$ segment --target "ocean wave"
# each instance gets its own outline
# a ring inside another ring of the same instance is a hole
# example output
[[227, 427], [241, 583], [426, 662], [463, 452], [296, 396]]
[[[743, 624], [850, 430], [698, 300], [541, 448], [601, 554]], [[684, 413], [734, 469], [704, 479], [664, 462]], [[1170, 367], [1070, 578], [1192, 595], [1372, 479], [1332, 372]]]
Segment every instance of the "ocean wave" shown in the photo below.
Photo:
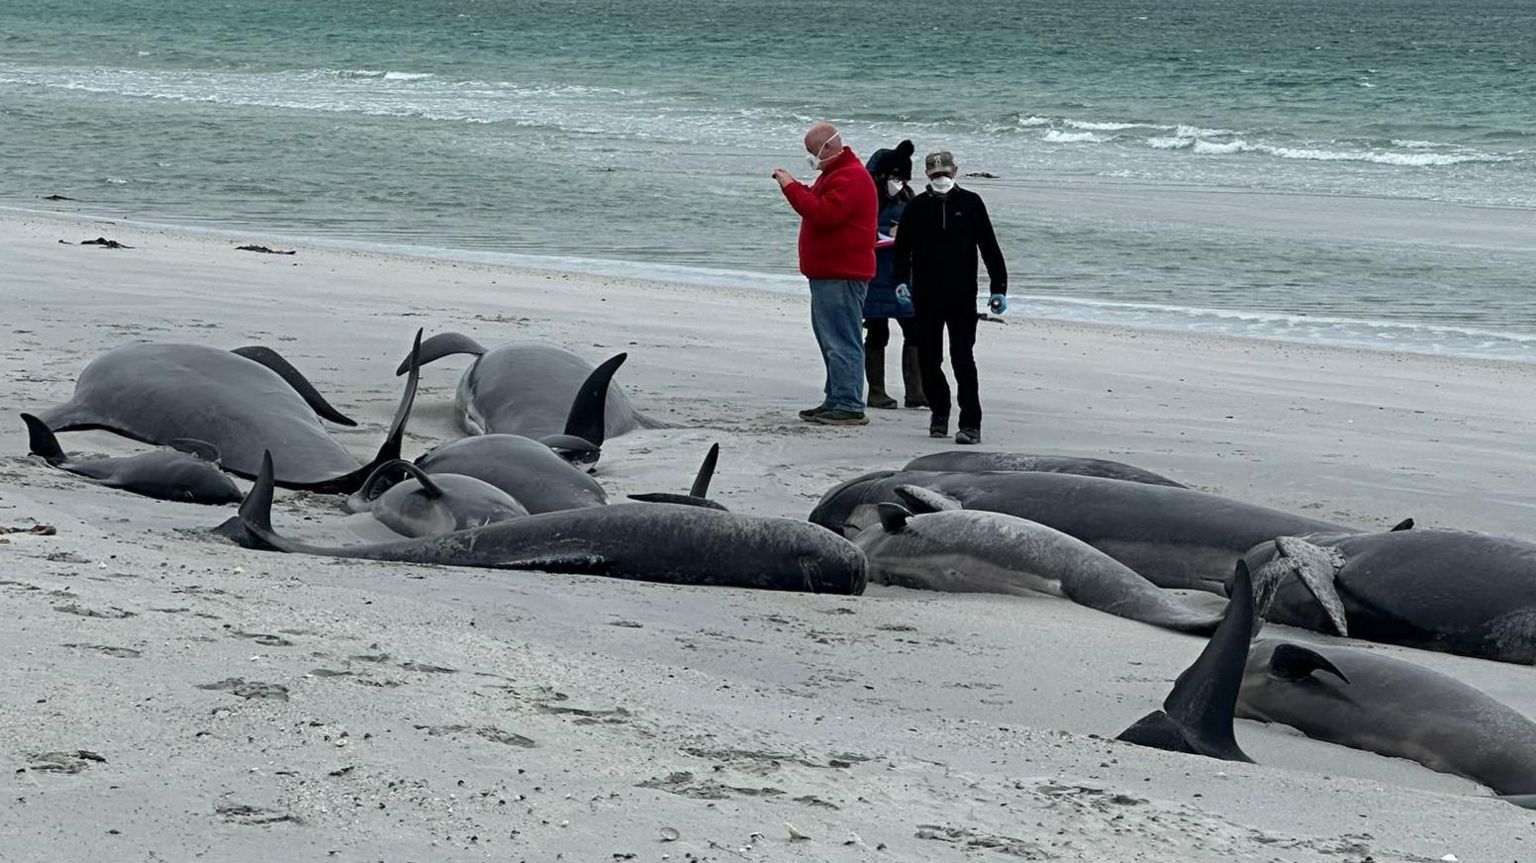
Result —
[[1052, 143], [1102, 143], [1109, 139], [1095, 132], [1083, 131], [1065, 131], [1052, 129], [1044, 135], [1042, 140]]
[[1146, 124], [1123, 122], [1101, 122], [1066, 119], [1060, 122], [1065, 126], [1075, 129], [1091, 131], [1121, 131], [1140, 127]]
[[[1230, 140], [1214, 140], [1201, 136], [1172, 135], [1143, 138], [1144, 146], [1160, 150], [1189, 150], [1196, 155], [1223, 156], [1251, 153], [1291, 160], [1332, 162], [1360, 162], [1405, 167], [1441, 167], [1469, 163], [1493, 163], [1510, 161], [1515, 157], [1508, 154], [1493, 154], [1476, 151], [1426, 152], [1422, 146], [1410, 152], [1374, 149], [1343, 150], [1319, 147], [1285, 146], [1251, 142], [1241, 138]], [[1410, 142], [1416, 144], [1423, 143], [1430, 147], [1440, 146], [1427, 142]]]
[[1206, 155], [1226, 155], [1244, 152], [1250, 149], [1250, 145], [1246, 141], [1238, 140], [1227, 142], [1217, 142], [1200, 139], [1194, 139], [1191, 148], [1194, 153]]
[[339, 78], [348, 79], [367, 79], [407, 81], [424, 80], [435, 77], [434, 73], [418, 72], [407, 72], [387, 70], [375, 70], [360, 69], [356, 70], [336, 70], [330, 73]]

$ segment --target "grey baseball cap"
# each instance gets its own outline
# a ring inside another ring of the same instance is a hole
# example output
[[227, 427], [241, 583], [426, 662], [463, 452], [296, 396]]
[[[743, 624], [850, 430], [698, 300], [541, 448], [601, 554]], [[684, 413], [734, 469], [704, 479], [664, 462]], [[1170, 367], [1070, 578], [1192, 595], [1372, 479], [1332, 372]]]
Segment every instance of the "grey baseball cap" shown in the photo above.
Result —
[[938, 151], [928, 154], [925, 158], [925, 174], [929, 177], [942, 173], [954, 174], [958, 171], [953, 155], [948, 151]]

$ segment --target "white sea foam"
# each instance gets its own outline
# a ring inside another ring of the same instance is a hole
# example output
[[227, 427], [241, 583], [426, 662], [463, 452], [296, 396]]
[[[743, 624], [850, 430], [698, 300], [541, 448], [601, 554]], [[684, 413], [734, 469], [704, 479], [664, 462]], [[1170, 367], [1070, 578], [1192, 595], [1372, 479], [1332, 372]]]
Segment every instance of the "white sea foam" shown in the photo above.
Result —
[[1083, 131], [1079, 132], [1072, 132], [1052, 129], [1044, 135], [1042, 140], [1052, 143], [1101, 143], [1109, 139], [1094, 132]]
[[1195, 139], [1191, 148], [1194, 153], [1205, 155], [1229, 155], [1243, 152], [1250, 149], [1250, 145], [1241, 139], [1227, 142], [1216, 142], [1199, 139]]
[[1188, 148], [1192, 146], [1196, 139], [1191, 137], [1163, 136], [1145, 139], [1147, 144], [1150, 148], [1167, 150]]
[[1091, 131], [1122, 131], [1128, 129], [1137, 128], [1145, 124], [1122, 122], [1100, 122], [1065, 119], [1061, 124], [1067, 127], [1075, 129]]

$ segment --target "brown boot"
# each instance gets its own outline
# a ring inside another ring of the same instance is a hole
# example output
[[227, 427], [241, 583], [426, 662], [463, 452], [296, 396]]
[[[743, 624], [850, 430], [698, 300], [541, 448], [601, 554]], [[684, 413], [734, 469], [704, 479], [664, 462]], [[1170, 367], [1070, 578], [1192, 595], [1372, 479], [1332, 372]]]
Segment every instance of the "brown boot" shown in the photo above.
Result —
[[906, 408], [924, 408], [930, 406], [923, 392], [921, 374], [919, 366], [917, 345], [912, 344], [904, 344], [902, 351], [902, 371], [905, 391], [904, 404]]
[[896, 400], [888, 395], [885, 390], [885, 349], [873, 350], [866, 348], [865, 353], [866, 372], [869, 388], [866, 403], [868, 407], [879, 409], [895, 409], [898, 404]]

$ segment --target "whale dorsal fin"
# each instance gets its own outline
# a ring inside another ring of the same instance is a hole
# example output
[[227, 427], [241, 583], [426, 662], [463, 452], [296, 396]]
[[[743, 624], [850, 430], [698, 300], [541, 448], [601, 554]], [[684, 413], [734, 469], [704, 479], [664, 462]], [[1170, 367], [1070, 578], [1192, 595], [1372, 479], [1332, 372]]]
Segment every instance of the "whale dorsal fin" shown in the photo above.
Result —
[[563, 433], [581, 438], [600, 448], [606, 435], [606, 404], [610, 384], [614, 375], [627, 358], [627, 353], [619, 353], [605, 361], [592, 371], [579, 388], [573, 399]]
[[697, 473], [690, 491], [691, 496], [697, 498], [707, 498], [717, 465], [720, 451], [719, 443], [714, 443], [706, 455]]
[[1317, 671], [1329, 673], [1348, 683], [1348, 678], [1335, 664], [1313, 649], [1290, 643], [1281, 643], [1276, 646], [1269, 661], [1269, 674], [1276, 678], [1293, 681], [1302, 679]]
[[201, 460], [217, 466], [221, 460], [221, 452], [218, 447], [211, 443], [205, 441], [189, 438], [177, 438], [170, 441], [170, 446], [175, 450], [192, 455]]
[[1177, 725], [1185, 739], [1201, 754], [1229, 760], [1251, 761], [1236, 743], [1233, 728], [1233, 717], [1250, 646], [1257, 622], [1252, 579], [1246, 566], [1240, 560], [1226, 612], [1199, 656], [1177, 679], [1163, 703], [1163, 711]]
[[889, 533], [900, 533], [905, 529], [909, 520], [914, 516], [913, 512], [899, 504], [891, 503], [880, 503], [877, 508], [881, 525], [884, 530]]
[[[470, 337], [454, 332], [438, 334], [419, 342], [420, 350], [417, 366], [423, 366], [443, 357], [456, 354], [470, 354], [478, 357], [487, 353], [487, 349]], [[406, 374], [411, 368], [411, 357], [407, 356], [396, 369], [397, 376]]]
[[264, 366], [279, 375], [293, 390], [299, 394], [317, 415], [343, 426], [357, 426], [356, 421], [342, 414], [328, 402], [302, 374], [274, 349], [258, 345], [236, 348], [232, 352]]
[[21, 416], [28, 430], [30, 452], [41, 457], [51, 465], [57, 466], [68, 460], [54, 433], [39, 418], [27, 413], [22, 413]]
[[903, 500], [912, 514], [923, 514], [963, 509], [959, 501], [936, 491], [913, 485], [902, 485], [895, 488], [895, 494]]
[[1414, 519], [1408, 518], [1403, 520], [1393, 527], [1391, 528], [1390, 532], [1395, 532], [1411, 530], [1415, 525]]
[[1345, 610], [1336, 589], [1335, 580], [1346, 561], [1343, 555], [1336, 549], [1317, 545], [1295, 537], [1280, 537], [1274, 540], [1279, 554], [1322, 606], [1339, 635], [1348, 637], [1348, 628]]
[[650, 503], [666, 503], [726, 511], [727, 507], [708, 498], [708, 494], [718, 460], [719, 452], [719, 443], [714, 443], [701, 464], [692, 487], [687, 494], [665, 493], [648, 493], [627, 495], [632, 500]]

